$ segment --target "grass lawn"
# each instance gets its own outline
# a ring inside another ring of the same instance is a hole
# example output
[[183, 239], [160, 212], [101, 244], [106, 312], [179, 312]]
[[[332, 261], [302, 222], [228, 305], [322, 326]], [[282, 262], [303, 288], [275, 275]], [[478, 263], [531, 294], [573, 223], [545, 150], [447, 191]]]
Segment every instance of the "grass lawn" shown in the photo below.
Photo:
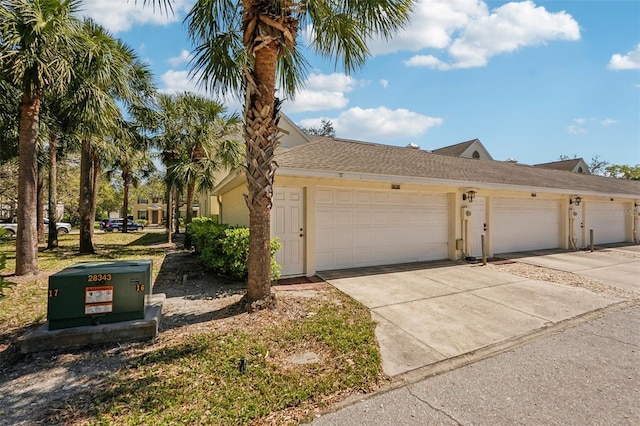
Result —
[[[291, 292], [279, 291], [276, 309], [249, 314], [238, 311], [235, 303], [239, 296], [216, 299], [219, 305], [212, 305], [213, 314], [198, 324], [162, 330], [157, 341], [138, 344], [127, 352], [123, 368], [70, 397], [62, 395], [46, 407], [39, 421], [73, 424], [214, 424], [219, 425], [268, 424], [299, 424], [329, 404], [356, 392], [370, 392], [384, 381], [372, 320], [367, 309], [331, 287], [325, 286], [319, 290]], [[150, 258], [154, 261], [154, 277], [158, 274], [168, 249], [163, 233], [137, 233], [125, 234], [96, 234], [94, 239], [97, 255], [81, 256], [77, 255], [78, 235], [62, 235], [59, 250], [40, 252], [39, 265], [43, 271], [54, 272], [80, 261], [92, 260]], [[5, 298], [0, 298], [0, 368], [27, 368], [28, 359], [15, 355], [15, 339], [46, 319], [46, 294], [48, 274], [30, 279], [6, 276], [18, 282], [17, 286], [7, 289]], [[8, 256], [4, 275], [13, 271], [15, 263], [15, 240], [1, 240], [0, 249]], [[313, 362], [303, 363], [291, 361], [301, 356], [315, 356]], [[94, 347], [87, 350], [97, 353], [105, 347]]]

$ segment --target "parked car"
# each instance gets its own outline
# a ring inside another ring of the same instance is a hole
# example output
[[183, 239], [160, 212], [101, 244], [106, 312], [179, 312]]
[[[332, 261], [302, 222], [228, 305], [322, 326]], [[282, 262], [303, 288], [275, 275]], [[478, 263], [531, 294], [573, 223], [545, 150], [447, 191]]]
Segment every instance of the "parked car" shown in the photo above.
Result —
[[[68, 234], [71, 230], [71, 224], [64, 222], [56, 222], [56, 225], [58, 234]], [[6, 230], [11, 237], [17, 233], [17, 223], [0, 223], [0, 227]], [[48, 233], [48, 222], [49, 224], [47, 217], [44, 220], [44, 229], [45, 233]]]
[[[70, 223], [62, 222], [56, 222], [56, 226], [58, 234], [66, 234], [70, 232], [71, 230], [72, 225]], [[45, 233], [48, 233], [49, 225], [49, 223], [48, 218], [44, 218], [44, 227]]]
[[[123, 228], [124, 219], [115, 218], [103, 219], [100, 224], [100, 228], [106, 232], [121, 232]], [[144, 226], [137, 222], [131, 220], [127, 220], [127, 231], [136, 231], [143, 230]]]

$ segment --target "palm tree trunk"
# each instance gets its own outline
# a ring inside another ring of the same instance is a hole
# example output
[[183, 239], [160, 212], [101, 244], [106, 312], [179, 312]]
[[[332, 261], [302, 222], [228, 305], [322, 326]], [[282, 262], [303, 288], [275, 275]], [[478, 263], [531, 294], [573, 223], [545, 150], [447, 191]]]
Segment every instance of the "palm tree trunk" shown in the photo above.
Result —
[[186, 227], [191, 223], [193, 216], [193, 203], [195, 188], [195, 183], [191, 182], [187, 185], [186, 211], [185, 222], [185, 238], [184, 245], [185, 249], [191, 249], [192, 245], [191, 242], [191, 238]]
[[37, 196], [36, 192], [37, 184], [37, 143], [39, 123], [40, 99], [38, 95], [30, 96], [23, 94], [21, 100], [20, 128], [19, 133], [19, 169], [18, 192], [17, 228], [16, 253], [16, 267], [15, 272], [17, 276], [37, 274], [38, 268], [38, 249], [36, 211]]
[[124, 180], [123, 191], [123, 221], [122, 232], [127, 233], [128, 231], [128, 208], [129, 186], [129, 178], [127, 173], [123, 172], [124, 177], [123, 182]]
[[187, 187], [186, 211], [185, 224], [191, 223], [193, 216], [193, 204], [195, 189], [195, 183], [190, 182]]
[[37, 196], [36, 211], [37, 221], [36, 219], [37, 226], [37, 230], [38, 242], [42, 244], [45, 240], [44, 235], [44, 186], [43, 167], [39, 162], [37, 170], [38, 171], [37, 186]]
[[[272, 306], [275, 299], [271, 296], [270, 243], [270, 211], [272, 203], [274, 177], [277, 166], [274, 160], [274, 154], [278, 141], [277, 125], [279, 113], [279, 102], [275, 97], [277, 46], [274, 41], [270, 44], [255, 51], [255, 64], [253, 72], [247, 79], [247, 103], [245, 107], [245, 123], [244, 127], [246, 147], [246, 172], [248, 191], [246, 199], [250, 214], [250, 225], [247, 294], [250, 309]], [[256, 300], [264, 303], [255, 304]]]
[[166, 194], [165, 197], [167, 205], [166, 210], [165, 225], [167, 234], [167, 238], [168, 243], [172, 243], [172, 236], [173, 214], [173, 210], [172, 206], [173, 202], [172, 189], [170, 184], [167, 184]]
[[90, 232], [91, 238], [93, 238], [94, 232], [94, 223], [96, 215], [97, 203], [97, 198], [99, 181], [100, 171], [101, 169], [100, 160], [94, 152], [92, 152], [92, 176], [91, 180], [92, 190], [91, 202], [90, 223]]
[[177, 236], [180, 232], [180, 192], [176, 187], [174, 194], [174, 231]]
[[80, 229], [79, 250], [80, 254], [92, 254], [95, 252], [92, 242], [92, 225], [93, 221], [91, 216], [93, 193], [93, 188], [91, 180], [91, 167], [92, 163], [91, 154], [91, 143], [89, 138], [83, 138], [81, 147], [80, 172], [80, 191], [79, 214]]
[[49, 212], [48, 217], [49, 219], [48, 230], [47, 249], [51, 250], [58, 247], [58, 236], [56, 223], [57, 219], [57, 148], [57, 135], [52, 132], [49, 139], [49, 188], [48, 208]]

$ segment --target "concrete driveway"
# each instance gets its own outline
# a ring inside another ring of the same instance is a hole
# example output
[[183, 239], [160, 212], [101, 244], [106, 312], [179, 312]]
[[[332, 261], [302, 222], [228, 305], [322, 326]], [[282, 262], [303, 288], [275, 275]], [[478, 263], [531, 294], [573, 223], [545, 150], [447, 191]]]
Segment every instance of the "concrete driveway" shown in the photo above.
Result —
[[588, 251], [570, 252], [544, 251], [536, 251], [506, 254], [498, 257], [515, 260], [534, 265], [573, 273], [579, 275], [603, 281], [617, 287], [631, 291], [640, 292], [640, 245], [631, 245], [616, 247], [605, 247], [592, 252]]
[[[380, 346], [383, 368], [386, 374], [395, 376], [448, 359], [469, 356], [479, 350], [503, 345], [565, 320], [623, 302], [621, 298], [595, 293], [585, 289], [554, 283], [528, 279], [498, 271], [490, 267], [455, 262], [419, 263], [323, 272], [318, 276], [371, 309], [373, 318], [378, 324], [376, 331]], [[541, 256], [530, 253], [517, 259], [550, 267], [556, 267], [593, 277], [606, 276], [609, 281], [635, 286], [640, 270], [640, 259], [596, 253], [577, 252], [549, 254]]]

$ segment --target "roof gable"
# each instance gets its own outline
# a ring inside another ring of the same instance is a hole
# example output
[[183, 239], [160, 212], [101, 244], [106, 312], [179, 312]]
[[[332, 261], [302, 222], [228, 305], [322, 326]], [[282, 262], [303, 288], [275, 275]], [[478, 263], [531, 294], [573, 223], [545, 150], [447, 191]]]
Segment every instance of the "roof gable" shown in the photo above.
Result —
[[478, 138], [453, 145], [433, 150], [432, 153], [436, 154], [456, 157], [477, 159], [486, 160], [494, 160]]
[[563, 160], [552, 162], [537, 164], [533, 166], [538, 167], [549, 169], [567, 171], [575, 173], [590, 174], [590, 170], [588, 165], [586, 163], [582, 158], [575, 158], [573, 159]]
[[279, 149], [289, 149], [302, 144], [307, 143], [311, 140], [308, 135], [307, 135], [300, 129], [284, 114], [280, 114], [280, 120], [277, 126], [280, 128], [283, 135], [280, 140]]

